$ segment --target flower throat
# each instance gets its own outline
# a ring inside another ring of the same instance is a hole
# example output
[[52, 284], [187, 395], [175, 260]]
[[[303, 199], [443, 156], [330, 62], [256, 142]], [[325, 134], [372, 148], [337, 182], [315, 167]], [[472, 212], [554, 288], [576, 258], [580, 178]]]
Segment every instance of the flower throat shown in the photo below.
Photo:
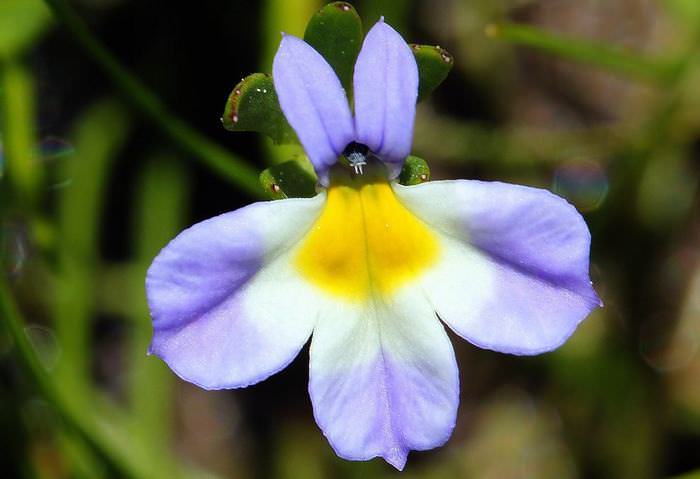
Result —
[[362, 175], [363, 173], [363, 167], [367, 165], [367, 161], [370, 151], [366, 145], [355, 142], [350, 142], [343, 151], [343, 156], [346, 158], [350, 165], [354, 170], [355, 174]]

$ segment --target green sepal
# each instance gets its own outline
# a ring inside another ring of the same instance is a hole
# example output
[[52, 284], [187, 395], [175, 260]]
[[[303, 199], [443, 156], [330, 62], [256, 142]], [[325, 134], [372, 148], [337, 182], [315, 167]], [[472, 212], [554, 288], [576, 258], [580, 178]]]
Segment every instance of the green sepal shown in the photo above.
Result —
[[333, 68], [345, 89], [349, 93], [352, 87], [352, 80], [354, 65], [360, 50], [363, 39], [363, 32], [362, 21], [353, 6], [345, 2], [333, 2], [320, 9], [311, 19], [307, 25], [304, 36], [304, 40], [319, 52]]
[[287, 121], [280, 107], [279, 101], [270, 75], [261, 73], [254, 73], [244, 78], [234, 88], [228, 98], [223, 115], [221, 119], [223, 126], [230, 131], [252, 131], [266, 134], [277, 144], [290, 144], [299, 143], [295, 133]]
[[308, 198], [317, 195], [316, 188], [317, 179], [312, 166], [308, 161], [294, 159], [270, 167], [262, 171], [259, 177], [261, 185], [266, 194], [273, 200], [289, 198]]
[[426, 161], [421, 158], [411, 155], [406, 158], [399, 176], [399, 183], [406, 186], [415, 185], [430, 181], [430, 170]]
[[419, 84], [418, 101], [422, 101], [440, 85], [445, 79], [453, 67], [454, 61], [453, 56], [446, 50], [438, 46], [411, 44], [411, 48], [413, 52], [418, 66], [419, 74]]

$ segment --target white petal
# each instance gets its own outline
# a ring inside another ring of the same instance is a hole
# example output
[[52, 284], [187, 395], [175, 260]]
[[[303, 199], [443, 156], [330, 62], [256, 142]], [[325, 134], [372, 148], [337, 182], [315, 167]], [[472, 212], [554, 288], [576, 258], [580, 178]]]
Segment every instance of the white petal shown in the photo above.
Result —
[[312, 293], [293, 265], [290, 250], [304, 235], [320, 212], [325, 200], [325, 193], [311, 199], [295, 199], [257, 203], [198, 224], [184, 231], [162, 250], [149, 269], [147, 280], [147, 293], [153, 319], [154, 335], [150, 351], [162, 358], [182, 378], [208, 389], [242, 387], [259, 381], [285, 367], [297, 354], [309, 338], [317, 312]]
[[364, 460], [380, 456], [400, 470], [404, 467], [409, 450], [424, 450], [436, 447], [447, 441], [454, 427], [459, 396], [458, 372], [451, 344], [443, 328], [422, 291], [418, 288], [407, 286], [390, 298], [377, 298], [367, 303], [346, 303], [331, 300], [321, 312], [319, 321], [314, 331], [310, 355], [310, 391], [316, 420], [338, 455], [350, 460]]
[[586, 224], [576, 210], [563, 199], [544, 190], [500, 183], [459, 180], [433, 182], [411, 187], [395, 186], [396, 193], [405, 206], [440, 234], [443, 253], [440, 263], [420, 279], [439, 316], [458, 334], [478, 346], [514, 354], [536, 354], [557, 348], [572, 334], [576, 327], [600, 302], [592, 287], [588, 273], [590, 237]]

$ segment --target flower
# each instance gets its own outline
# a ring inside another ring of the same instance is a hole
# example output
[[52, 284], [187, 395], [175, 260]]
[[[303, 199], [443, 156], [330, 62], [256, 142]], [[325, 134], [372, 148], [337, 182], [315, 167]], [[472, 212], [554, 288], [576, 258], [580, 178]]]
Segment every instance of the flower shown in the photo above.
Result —
[[[181, 378], [207, 389], [236, 388], [255, 384], [289, 365], [311, 336], [309, 388], [315, 419], [337, 454], [345, 459], [364, 460], [379, 456], [401, 470], [410, 450], [428, 450], [446, 442], [454, 429], [459, 397], [459, 375], [453, 350], [441, 320], [460, 336], [480, 347], [511, 354], [537, 354], [557, 348], [600, 302], [588, 278], [590, 235], [583, 218], [565, 200], [544, 190], [496, 182], [458, 180], [428, 182], [415, 186], [403, 186], [394, 181], [411, 147], [418, 83], [418, 70], [410, 48], [396, 31], [381, 20], [367, 33], [354, 70], [354, 119], [338, 78], [323, 57], [301, 39], [284, 35], [273, 64], [273, 79], [283, 111], [319, 175], [322, 190], [313, 198], [259, 202], [191, 226], [164, 248], [149, 269], [146, 283], [154, 330], [150, 352], [162, 358]], [[335, 164], [343, 154], [352, 168]]]

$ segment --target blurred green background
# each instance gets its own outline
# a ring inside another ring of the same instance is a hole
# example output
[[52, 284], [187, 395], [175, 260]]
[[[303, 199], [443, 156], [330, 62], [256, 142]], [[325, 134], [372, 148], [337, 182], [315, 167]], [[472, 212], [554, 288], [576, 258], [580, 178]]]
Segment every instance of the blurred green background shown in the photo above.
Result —
[[[208, 393], [178, 379], [158, 359], [144, 355], [152, 332], [143, 287], [146, 268], [158, 250], [183, 227], [258, 199], [257, 172], [292, 153], [272, 146], [256, 134], [225, 132], [218, 120], [228, 93], [244, 74], [269, 70], [282, 30], [299, 36], [321, 1], [299, 0], [170, 2], [165, 0], [0, 0], [0, 463], [3, 478], [374, 478], [400, 475], [380, 460], [357, 464], [337, 459], [314, 422], [307, 392], [307, 350], [287, 370], [252, 388]], [[572, 201], [585, 216], [593, 235], [592, 276], [606, 307], [590, 316], [562, 349], [539, 357], [513, 357], [482, 350], [452, 336], [461, 370], [461, 407], [453, 438], [439, 450], [411, 454], [403, 478], [611, 478], [700, 477], [700, 429], [700, 197], [700, 0], [364, 0], [354, 3], [367, 26], [382, 15], [411, 42], [441, 45], [454, 55], [456, 65], [445, 83], [418, 110], [414, 152], [430, 162], [433, 177], [501, 180], [548, 188]]]

